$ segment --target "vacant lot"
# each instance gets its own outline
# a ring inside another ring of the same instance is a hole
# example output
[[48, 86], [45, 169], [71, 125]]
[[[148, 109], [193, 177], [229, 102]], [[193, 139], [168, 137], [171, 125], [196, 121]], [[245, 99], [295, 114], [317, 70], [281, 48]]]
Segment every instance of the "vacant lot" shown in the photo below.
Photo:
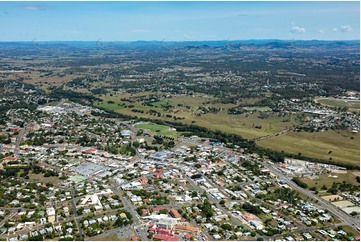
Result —
[[309, 188], [316, 186], [317, 190], [320, 190], [324, 185], [328, 188], [330, 188], [334, 182], [338, 183], [342, 183], [344, 181], [351, 184], [355, 185], [359, 185], [359, 184], [356, 180], [356, 176], [354, 175], [352, 171], [349, 171], [345, 174], [332, 174], [332, 175], [338, 176], [338, 178], [334, 178], [329, 176], [328, 174], [319, 175], [319, 179], [315, 180], [313, 180], [306, 178], [301, 178], [301, 180], [307, 184]]
[[47, 183], [49, 182], [55, 184], [60, 182], [60, 179], [57, 177], [44, 177], [44, 174], [40, 173], [41, 174], [37, 174], [30, 172], [29, 173], [29, 180], [35, 180], [43, 183]]
[[321, 198], [327, 201], [344, 200], [342, 199], [344, 198], [338, 195], [330, 195], [326, 196], [322, 196]]
[[346, 200], [344, 201], [333, 202], [332, 204], [338, 207], [347, 207], [354, 206], [354, 204]]

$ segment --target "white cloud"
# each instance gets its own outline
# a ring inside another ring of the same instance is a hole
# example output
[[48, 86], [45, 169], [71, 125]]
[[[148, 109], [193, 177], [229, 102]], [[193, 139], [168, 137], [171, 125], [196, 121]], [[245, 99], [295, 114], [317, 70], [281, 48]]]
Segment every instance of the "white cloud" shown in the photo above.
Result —
[[348, 25], [342, 25], [340, 29], [342, 32], [350, 32], [354, 30]]
[[302, 34], [306, 32], [305, 28], [295, 26], [293, 27], [292, 27], [290, 31], [293, 33], [297, 33]]
[[322, 29], [317, 31], [320, 32], [318, 33], [324, 34], [326, 31]]
[[348, 32], [352, 32], [353, 30], [350, 25], [343, 25], [339, 28], [336, 27], [332, 29], [332, 32], [340, 32], [338, 31], [346, 33]]

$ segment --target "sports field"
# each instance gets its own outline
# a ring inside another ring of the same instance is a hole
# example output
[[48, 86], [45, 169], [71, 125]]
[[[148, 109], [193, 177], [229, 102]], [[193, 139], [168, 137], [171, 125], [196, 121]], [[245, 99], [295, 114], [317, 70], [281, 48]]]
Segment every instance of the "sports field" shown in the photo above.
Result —
[[331, 98], [316, 98], [315, 101], [322, 104], [323, 105], [333, 107], [338, 107], [342, 108], [346, 107], [349, 108], [350, 111], [356, 111], [360, 109], [360, 101], [356, 100], [350, 100]]
[[134, 127], [138, 129], [144, 129], [149, 130], [159, 135], [167, 136], [172, 137], [178, 137], [182, 134], [180, 133], [168, 126], [155, 124], [149, 123], [138, 123], [140, 124], [135, 124]]

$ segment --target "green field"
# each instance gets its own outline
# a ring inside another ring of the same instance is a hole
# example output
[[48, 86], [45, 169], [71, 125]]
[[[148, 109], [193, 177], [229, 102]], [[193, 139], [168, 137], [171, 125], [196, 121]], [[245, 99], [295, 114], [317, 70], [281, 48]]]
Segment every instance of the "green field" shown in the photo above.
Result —
[[[260, 137], [273, 135], [285, 130], [299, 123], [294, 114], [287, 117], [279, 117], [275, 114], [270, 114], [269, 117], [263, 119], [259, 118], [259, 111], [266, 111], [269, 107], [258, 107], [261, 109], [252, 113], [245, 113], [237, 115], [229, 115], [226, 109], [235, 105], [229, 104], [212, 103], [215, 99], [208, 96], [189, 96], [181, 95], [175, 96], [153, 103], [153, 107], [145, 106], [140, 102], [128, 102], [120, 101], [121, 98], [128, 98], [158, 93], [143, 93], [133, 95], [129, 94], [105, 95], [99, 96], [105, 101], [96, 105], [124, 114], [133, 116], [170, 121], [174, 121], [173, 118], [167, 118], [166, 115], [176, 116], [184, 119], [176, 121], [188, 124], [193, 124], [214, 130], [218, 129], [224, 132], [238, 134], [247, 139], [252, 139]], [[286, 134], [272, 137], [256, 142], [261, 146], [296, 154], [300, 153], [306, 156], [320, 159], [337, 161], [341, 164], [349, 163], [359, 165], [360, 149], [359, 151], [360, 139], [358, 134], [352, 134], [346, 131], [342, 131], [338, 132], [330, 130], [325, 132], [317, 132], [313, 133], [305, 132], [290, 132]], [[222, 109], [217, 113], [197, 114], [199, 106], [217, 107]], [[162, 132], [157, 132], [157, 134], [177, 137], [181, 134], [173, 131], [162, 130], [158, 128]], [[117, 105], [134, 105], [135, 109], [142, 110], [145, 113], [136, 113], [132, 111], [133, 108], [127, 108]], [[151, 109], [161, 113], [160, 117], [146, 113]], [[161, 105], [171, 104], [174, 108], [164, 109]], [[116, 104], [108, 104], [107, 100], [112, 100]], [[332, 150], [332, 154], [327, 153]]]
[[[298, 154], [299, 153], [306, 156], [328, 160], [332, 158], [333, 161], [337, 161], [341, 165], [346, 163], [360, 166], [360, 138], [359, 134], [353, 134], [346, 131], [339, 131], [339, 132], [328, 130], [330, 131], [309, 133], [310, 132], [290, 132], [284, 135], [277, 136], [257, 142], [259, 145], [277, 150]], [[330, 150], [333, 153], [328, 154]]]
[[144, 129], [149, 130], [156, 133], [156, 134], [165, 136], [174, 137], [179, 137], [181, 134], [179, 132], [172, 130], [171, 131], [171, 127], [163, 125], [154, 124], [150, 123], [141, 123], [139, 124], [135, 124], [134, 127], [138, 129]]
[[330, 98], [322, 98], [318, 99], [315, 99], [315, 101], [322, 104], [326, 106], [334, 107], [338, 107], [342, 108], [347, 107], [351, 110], [359, 110], [360, 108], [360, 101], [353, 100], [349, 100]]

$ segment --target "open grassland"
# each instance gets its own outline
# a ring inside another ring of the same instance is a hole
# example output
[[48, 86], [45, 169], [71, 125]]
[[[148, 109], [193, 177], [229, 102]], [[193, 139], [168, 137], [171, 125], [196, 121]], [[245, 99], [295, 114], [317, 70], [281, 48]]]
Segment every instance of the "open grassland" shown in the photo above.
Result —
[[[319, 175], [319, 179], [312, 180], [307, 178], [301, 178], [301, 180], [307, 184], [309, 188], [314, 187], [316, 187], [319, 191], [324, 185], [328, 188], [330, 188], [334, 182], [338, 183], [342, 183], [344, 181], [351, 184], [356, 185], [360, 185], [356, 180], [356, 175], [354, 175], [352, 171], [347, 171], [347, 173], [343, 174], [331, 173], [333, 174], [325, 174]], [[337, 178], [331, 177], [329, 176], [337, 176]]]
[[[306, 156], [326, 160], [332, 159], [340, 164], [350, 164], [359, 165], [360, 149], [359, 151], [360, 139], [358, 134], [352, 134], [346, 131], [331, 131], [310, 133], [308, 132], [292, 132], [282, 135], [277, 134], [299, 123], [295, 115], [284, 117], [279, 117], [274, 114], [270, 114], [267, 118], [261, 119], [258, 111], [236, 115], [228, 115], [226, 107], [231, 104], [226, 105], [217, 113], [209, 113], [199, 115], [199, 106], [216, 107], [221, 105], [211, 103], [215, 99], [205, 96], [176, 96], [152, 103], [153, 106], [144, 106], [141, 101], [128, 102], [119, 100], [123, 98], [137, 97], [156, 93], [131, 94], [104, 95], [98, 96], [105, 101], [94, 104], [98, 106], [117, 112], [128, 115], [140, 117], [170, 121], [174, 121], [173, 117], [183, 118], [177, 122], [198, 125], [213, 130], [217, 129], [229, 133], [236, 133], [247, 139], [252, 139], [265, 136], [272, 136], [257, 142], [260, 146], [296, 154], [300, 153]], [[160, 116], [147, 113], [151, 109], [160, 113]], [[173, 107], [167, 110], [163, 107], [171, 104]], [[131, 111], [134, 109], [140, 110], [144, 112], [142, 113]], [[108, 104], [109, 99], [115, 104]], [[131, 104], [133, 108], [124, 107]], [[172, 118], [166, 117], [171, 114]]]
[[356, 100], [348, 100], [332, 98], [318, 98], [320, 99], [315, 99], [315, 101], [322, 104], [323, 105], [333, 107], [338, 107], [342, 108], [346, 107], [350, 109], [352, 111], [356, 111], [360, 109], [360, 101]]
[[[185, 119], [180, 122], [199, 125], [213, 130], [218, 129], [225, 132], [232, 133], [236, 133], [246, 138], [250, 139], [275, 134], [293, 126], [296, 122], [292, 116], [288, 117], [279, 117], [273, 114], [271, 114], [268, 118], [262, 119], [258, 118], [259, 112], [248, 113], [237, 115], [228, 115], [226, 107], [231, 107], [230, 104], [225, 105], [211, 104], [202, 105], [215, 99], [202, 96], [177, 96], [152, 103], [152, 107], [142, 105], [142, 102], [132, 102], [132, 103], [120, 101], [121, 98], [127, 98], [140, 96], [141, 95], [119, 94], [114, 96], [106, 95], [98, 96], [105, 101], [95, 104], [99, 106], [110, 110], [129, 115], [148, 118], [152, 118], [171, 121], [173, 119], [165, 117], [165, 115], [170, 115]], [[197, 115], [198, 109], [199, 106], [217, 107], [224, 106], [218, 113], [210, 113], [199, 115]], [[147, 113], [151, 108], [162, 114], [161, 118]], [[174, 108], [166, 110], [161, 106], [172, 105]], [[143, 113], [136, 113], [131, 110], [133, 109], [137, 109], [145, 112]], [[125, 108], [124, 105], [129, 105], [129, 104], [133, 105], [132, 108]], [[112, 100], [115, 104], [109, 103], [107, 102]]]
[[346, 131], [338, 131], [328, 130], [330, 131], [309, 133], [310, 132], [290, 132], [284, 135], [277, 136], [257, 142], [259, 145], [277, 150], [298, 154], [299, 153], [306, 156], [328, 160], [332, 158], [333, 161], [337, 161], [340, 165], [347, 164], [360, 165], [360, 138], [359, 134], [353, 134]]

